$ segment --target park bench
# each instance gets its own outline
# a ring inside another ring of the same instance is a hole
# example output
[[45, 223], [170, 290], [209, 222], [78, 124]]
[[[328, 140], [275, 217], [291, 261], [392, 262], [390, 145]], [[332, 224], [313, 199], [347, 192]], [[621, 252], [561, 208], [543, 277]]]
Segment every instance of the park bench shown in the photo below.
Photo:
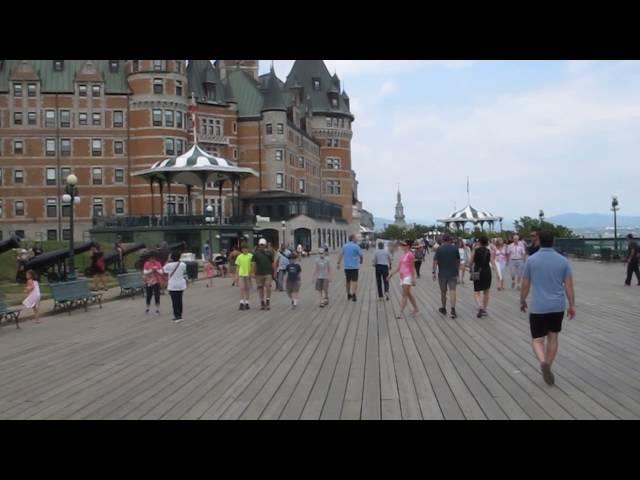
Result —
[[0, 322], [5, 318], [10, 321], [12, 320], [16, 323], [16, 328], [20, 328], [19, 325], [19, 317], [21, 310], [17, 308], [13, 308], [9, 307], [6, 303], [0, 301]]
[[133, 272], [131, 273], [121, 274], [117, 276], [118, 282], [121, 290], [120, 293], [121, 296], [130, 295], [133, 297], [139, 292], [143, 295], [145, 285], [143, 277], [140, 272]]
[[93, 292], [89, 289], [89, 285], [86, 279], [72, 281], [53, 283], [49, 285], [54, 303], [54, 311], [67, 307], [69, 316], [74, 305], [83, 305], [86, 312], [89, 303], [99, 303], [101, 309], [102, 292]]

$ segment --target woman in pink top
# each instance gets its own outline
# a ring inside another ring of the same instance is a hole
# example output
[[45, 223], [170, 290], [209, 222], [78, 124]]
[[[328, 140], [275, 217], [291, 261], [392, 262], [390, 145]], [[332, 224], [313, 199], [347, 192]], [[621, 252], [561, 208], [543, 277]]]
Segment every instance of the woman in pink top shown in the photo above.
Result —
[[204, 272], [207, 278], [207, 282], [206, 287], [208, 288], [212, 286], [212, 279], [214, 276], [215, 270], [215, 266], [212, 259], [208, 259], [205, 263], [204, 268]]
[[408, 300], [410, 302], [414, 309], [411, 314], [414, 318], [418, 312], [416, 302], [411, 290], [412, 286], [415, 286], [416, 282], [415, 258], [410, 249], [410, 245], [405, 241], [401, 241], [400, 246], [403, 252], [397, 267], [389, 276], [389, 278], [399, 272], [400, 274], [402, 293], [402, 298], [400, 304], [401, 307], [399, 315], [395, 318], [400, 319]]
[[508, 256], [507, 249], [502, 238], [497, 238], [495, 247], [493, 252], [497, 275], [498, 278], [497, 287], [498, 290], [504, 290], [504, 272], [507, 264], [507, 260]]
[[160, 304], [160, 290], [163, 279], [163, 266], [155, 254], [152, 254], [145, 262], [143, 268], [144, 280], [146, 287], [146, 312], [148, 315], [152, 296], [154, 296], [156, 309], [156, 314], [160, 314], [159, 308]]

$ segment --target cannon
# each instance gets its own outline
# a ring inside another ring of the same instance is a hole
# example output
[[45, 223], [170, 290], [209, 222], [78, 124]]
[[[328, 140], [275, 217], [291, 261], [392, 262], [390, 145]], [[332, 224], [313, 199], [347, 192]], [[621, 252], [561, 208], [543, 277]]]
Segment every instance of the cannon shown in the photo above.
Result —
[[20, 237], [14, 235], [9, 238], [5, 240], [0, 241], [0, 254], [1, 254], [7, 251], [15, 248], [19, 248], [20, 244]]
[[[104, 259], [105, 269], [110, 271], [114, 274], [121, 273], [114, 270], [117, 268], [118, 262], [118, 253], [115, 251], [104, 255]], [[130, 254], [146, 248], [146, 244], [142, 242], [138, 242], [129, 245], [123, 249], [123, 258]], [[91, 267], [88, 267], [85, 271], [85, 276], [93, 276], [93, 271]]]
[[[50, 283], [66, 279], [67, 273], [67, 268], [66, 261], [69, 256], [69, 249], [59, 249], [50, 251], [27, 260], [18, 262], [18, 270], [16, 274], [16, 281], [23, 284], [26, 280], [26, 271], [33, 270], [39, 277], [45, 275]], [[84, 242], [74, 247], [74, 255], [76, 255], [89, 251], [95, 242]]]
[[156, 254], [158, 258], [162, 264], [166, 263], [169, 258], [171, 252], [176, 251], [183, 251], [186, 247], [186, 242], [183, 241], [169, 245], [159, 247], [145, 250], [146, 251], [142, 252], [138, 260], [135, 265], [135, 269], [142, 270], [144, 263], [152, 254]]

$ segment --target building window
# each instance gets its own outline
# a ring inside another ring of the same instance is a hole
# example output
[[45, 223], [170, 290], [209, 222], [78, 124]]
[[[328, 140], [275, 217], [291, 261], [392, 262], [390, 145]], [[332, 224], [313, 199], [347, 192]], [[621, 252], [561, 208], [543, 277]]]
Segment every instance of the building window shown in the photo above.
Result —
[[181, 139], [177, 139], [176, 142], [176, 154], [178, 155], [182, 155], [180, 154], [184, 153], [184, 141]]
[[67, 241], [70, 240], [71, 236], [71, 230], [69, 229], [63, 229], [62, 234], [62, 239], [63, 241]]
[[92, 184], [95, 185], [102, 185], [103, 183], [103, 169], [100, 167], [94, 167], [91, 169], [92, 175]]
[[113, 127], [115, 128], [119, 128], [123, 127], [124, 118], [123, 111], [114, 111], [113, 114]]
[[110, 60], [109, 63], [110, 72], [113, 73], [117, 73], [119, 70], [119, 62], [116, 60]]
[[234, 160], [237, 160], [238, 158], [238, 149], [234, 148], [233, 151], [233, 156]]
[[60, 150], [61, 156], [70, 156], [71, 154], [71, 143], [70, 139], [61, 139], [60, 144]]
[[161, 79], [154, 79], [153, 82], [153, 93], [156, 94], [162, 94], [163, 92], [163, 80]]
[[51, 186], [56, 185], [56, 168], [46, 168], [46, 185], [47, 185]]
[[332, 139], [330, 138], [328, 139], [327, 140], [327, 146], [330, 147], [332, 146]]
[[178, 81], [180, 80], [176, 81], [175, 92], [176, 96], [180, 96], [180, 98], [183, 94], [183, 88], [182, 81]]
[[115, 202], [115, 214], [118, 215], [123, 215], [125, 212], [124, 204], [124, 200], [122, 199], [116, 199]]
[[266, 126], [266, 134], [268, 135], [272, 135], [273, 132], [272, 125], [271, 123], [267, 123]]
[[235, 135], [237, 132], [237, 122], [233, 122], [232, 125], [232, 130]]
[[[55, 156], [56, 154], [56, 140], [54, 139], [46, 139], [45, 142], [45, 147], [46, 155], [49, 156]], [[54, 172], [55, 174], [55, 169]]]
[[27, 89], [28, 97], [36, 97], [37, 93], [37, 85], [34, 83], [31, 83], [27, 84]]
[[99, 112], [95, 112], [93, 113], [92, 114], [92, 125], [95, 126], [101, 126], [101, 113]]
[[345, 128], [345, 120], [343, 117], [340, 122], [341, 124], [341, 128]]
[[62, 60], [55, 60], [53, 61], [54, 71], [59, 72], [63, 71], [64, 63], [64, 61]]
[[69, 167], [61, 167], [60, 172], [60, 178], [64, 180], [71, 174], [71, 168]]
[[320, 78], [316, 77], [312, 78], [313, 88], [315, 91], [319, 91], [320, 89]]
[[[4, 201], [0, 200], [0, 218], [4, 217], [3, 216], [3, 202]], [[2, 238], [2, 231], [0, 231], [0, 241]]]
[[299, 191], [300, 193], [304, 193], [305, 191], [305, 183], [304, 179], [299, 179]]
[[123, 154], [124, 150], [123, 143], [122, 141], [115, 140], [117, 141], [114, 141], [113, 148], [115, 154]]
[[14, 112], [14, 125], [22, 125], [23, 123], [23, 113], [21, 112]]
[[13, 96], [16, 97], [22, 97], [23, 95], [23, 87], [21, 83], [14, 83], [13, 86]]
[[339, 158], [328, 157], [326, 160], [326, 164], [327, 168], [332, 169], [340, 169], [340, 163], [341, 163]]
[[0, 168], [0, 186], [4, 185], [3, 184], [3, 170], [4, 169]]
[[50, 241], [57, 241], [57, 230], [53, 229], [48, 229], [47, 232], [47, 240]]
[[180, 60], [176, 60], [175, 63], [175, 72], [177, 73], [181, 73], [182, 63]]
[[133, 64], [132, 66], [133, 72], [138, 72], [139, 70], [139, 60], [133, 60]]
[[101, 86], [97, 84], [93, 84], [92, 87], [92, 96], [95, 97], [99, 97], [101, 94]]
[[118, 168], [117, 167], [114, 171], [114, 183], [124, 183], [124, 169]]
[[162, 110], [158, 109], [153, 109], [152, 113], [153, 119], [153, 126], [162, 126]]
[[216, 125], [215, 130], [216, 132], [216, 136], [220, 137], [221, 135], [222, 137], [222, 131], [221, 120], [217, 120], [215, 121]]
[[15, 201], [14, 206], [14, 212], [15, 216], [24, 216], [25, 212], [24, 211], [24, 201]]
[[181, 129], [183, 128], [183, 116], [182, 112], [175, 112], [176, 116], [176, 128]]
[[153, 70], [156, 71], [162, 71], [162, 60], [153, 60]]
[[55, 110], [46, 110], [45, 113], [45, 128], [55, 128]]
[[80, 97], [86, 97], [87, 95], [87, 85], [85, 84], [79, 84], [78, 87], [78, 93]]
[[28, 121], [28, 125], [36, 125], [37, 121], [37, 116], [36, 112], [28, 112], [27, 117]]
[[15, 230], [15, 235], [16, 235], [22, 239], [26, 238], [25, 237], [25, 233], [23, 229], [22, 231], [21, 229], [19, 230]]
[[80, 112], [78, 116], [78, 121], [79, 125], [86, 126], [88, 123], [88, 114], [85, 112]]
[[166, 138], [168, 139], [165, 139], [165, 154], [168, 155], [174, 155], [175, 152], [174, 147], [174, 140], [170, 138]]
[[330, 180], [326, 182], [327, 189], [327, 193], [332, 194], [337, 194], [335, 195], [341, 194], [341, 188], [340, 181], [338, 180]]
[[93, 213], [93, 217], [102, 217], [104, 214], [103, 199], [100, 197], [94, 197], [93, 200], [92, 209]]
[[333, 146], [334, 148], [339, 146], [339, 142], [338, 139], [333, 139]]
[[173, 127], [174, 125], [174, 111], [170, 110], [166, 110], [164, 111], [165, 117], [165, 126], [168, 127]]
[[14, 143], [14, 154], [18, 155], [24, 153], [24, 144], [22, 140], [15, 140]]
[[276, 188], [281, 189], [283, 188], [284, 184], [284, 174], [280, 173], [277, 173], [276, 176]]
[[57, 217], [57, 199], [55, 198], [49, 198], [47, 199], [46, 208], [46, 216], [49, 218], [53, 218]]
[[280, 161], [284, 160], [283, 159], [283, 150], [275, 150], [275, 160]]
[[283, 135], [284, 133], [284, 124], [282, 123], [278, 123], [277, 126], [277, 134], [279, 135]]
[[331, 117], [327, 117], [326, 119], [327, 127], [330, 128], [332, 127], [332, 119]]
[[60, 126], [65, 128], [69, 128], [70, 126], [70, 111], [68, 110], [61, 110], [60, 113]]
[[298, 156], [298, 168], [304, 168], [305, 166], [305, 161], [303, 156]]
[[92, 156], [101, 156], [102, 154], [102, 140], [100, 139], [93, 139], [91, 143], [92, 147]]

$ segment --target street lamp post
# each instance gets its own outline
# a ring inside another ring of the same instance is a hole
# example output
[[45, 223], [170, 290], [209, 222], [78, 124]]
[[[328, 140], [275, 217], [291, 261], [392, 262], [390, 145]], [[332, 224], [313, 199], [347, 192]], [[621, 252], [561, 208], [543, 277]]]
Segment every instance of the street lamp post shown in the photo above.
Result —
[[540, 210], [539, 211], [539, 217], [540, 223], [540, 227], [542, 227], [542, 223], [544, 219], [544, 213], [542, 209]]
[[612, 196], [611, 209], [613, 211], [614, 215], [614, 244], [616, 255], [618, 250], [617, 227], [617, 212], [619, 209], [619, 203], [617, 197], [618, 196]]
[[212, 223], [213, 217], [214, 209], [212, 205], [208, 205], [206, 208], [207, 218], [206, 216], [205, 221], [208, 225], [209, 235], [209, 245], [210, 249], [209, 256], [209, 260], [211, 260], [213, 251], [212, 238], [211, 221]]
[[282, 237], [281, 244], [285, 246], [286, 249], [286, 238], [285, 240], [286, 232], [286, 223], [284, 220], [281, 222], [282, 230]]
[[79, 203], [78, 189], [76, 187], [78, 179], [74, 174], [70, 174], [66, 179], [66, 183], [62, 199], [64, 203], [70, 203], [70, 229], [69, 252], [69, 271], [67, 277], [68, 280], [75, 280], [76, 278], [75, 274], [74, 255], [74, 203]]

